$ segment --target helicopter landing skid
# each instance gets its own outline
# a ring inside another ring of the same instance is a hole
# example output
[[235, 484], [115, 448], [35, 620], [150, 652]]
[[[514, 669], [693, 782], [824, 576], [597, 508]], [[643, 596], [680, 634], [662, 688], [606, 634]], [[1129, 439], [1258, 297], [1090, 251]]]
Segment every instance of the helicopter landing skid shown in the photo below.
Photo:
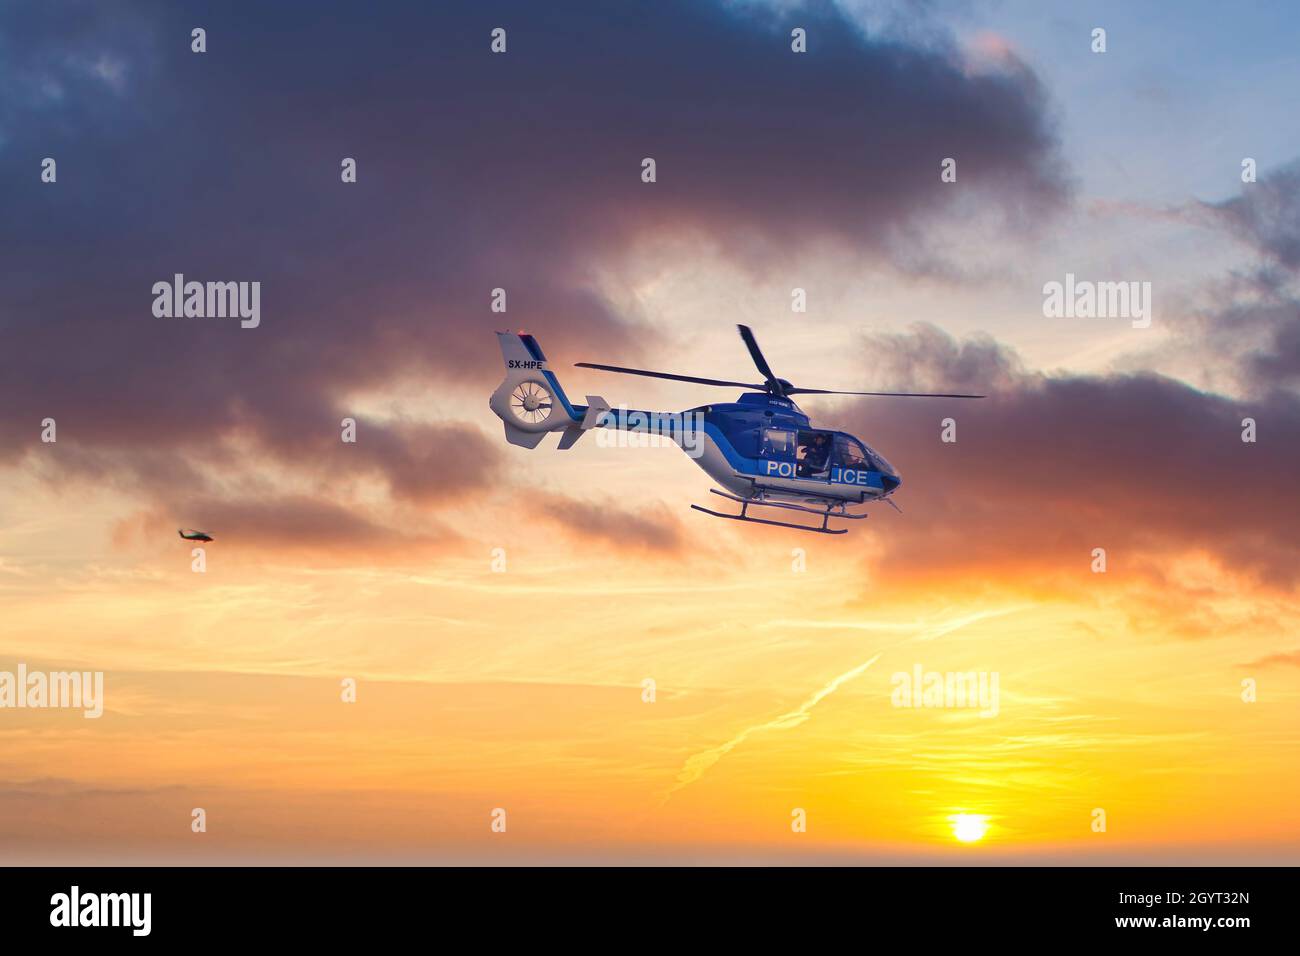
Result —
[[[771, 502], [740, 498], [715, 489], [709, 489], [713, 493], [741, 504], [741, 511], [739, 515], [717, 512], [695, 504], [690, 505], [692, 509], [717, 517], [825, 534], [846, 534], [848, 529], [829, 529], [828, 520], [832, 517], [859, 520], [869, 516], [865, 514], [851, 514], [843, 511], [837, 512], [832, 511], [834, 505], [828, 504], [825, 509], [815, 509], [782, 502]], [[822, 520], [821, 528], [748, 516], [747, 510], [750, 505], [788, 509], [820, 516]]]

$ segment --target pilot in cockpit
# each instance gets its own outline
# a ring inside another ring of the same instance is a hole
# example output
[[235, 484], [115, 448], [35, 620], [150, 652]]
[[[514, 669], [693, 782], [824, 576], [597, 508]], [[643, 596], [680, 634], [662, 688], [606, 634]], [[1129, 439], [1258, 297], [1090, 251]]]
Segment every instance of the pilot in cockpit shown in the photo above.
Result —
[[814, 477], [826, 471], [831, 445], [829, 436], [825, 433], [813, 433], [810, 441], [800, 446], [798, 473], [800, 477]]

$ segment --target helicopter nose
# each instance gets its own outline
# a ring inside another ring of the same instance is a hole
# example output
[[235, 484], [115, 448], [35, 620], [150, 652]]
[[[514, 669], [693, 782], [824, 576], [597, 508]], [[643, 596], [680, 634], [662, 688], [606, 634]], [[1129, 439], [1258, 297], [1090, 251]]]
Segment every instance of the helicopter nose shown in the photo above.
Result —
[[901, 484], [901, 479], [896, 475], [882, 473], [881, 478], [884, 493], [888, 494], [898, 488]]

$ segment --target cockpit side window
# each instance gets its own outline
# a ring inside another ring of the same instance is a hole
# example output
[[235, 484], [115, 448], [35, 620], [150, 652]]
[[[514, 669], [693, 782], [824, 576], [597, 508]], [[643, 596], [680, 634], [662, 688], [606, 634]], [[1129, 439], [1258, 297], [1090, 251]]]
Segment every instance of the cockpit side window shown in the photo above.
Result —
[[764, 430], [761, 448], [761, 453], [764, 458], [783, 460], [789, 460], [794, 457], [795, 447], [795, 432], [786, 429], [771, 428]]

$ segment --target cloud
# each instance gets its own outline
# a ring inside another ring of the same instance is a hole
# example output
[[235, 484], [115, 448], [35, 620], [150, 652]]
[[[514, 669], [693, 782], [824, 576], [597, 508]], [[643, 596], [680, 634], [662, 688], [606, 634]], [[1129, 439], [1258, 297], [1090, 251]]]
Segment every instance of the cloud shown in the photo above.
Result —
[[1265, 668], [1279, 665], [1300, 667], [1300, 650], [1270, 654], [1242, 666], [1254, 668]]
[[[931, 325], [917, 325], [906, 335], [873, 335], [863, 341], [864, 362], [874, 380], [891, 389], [988, 391], [990, 398], [977, 402], [859, 400], [852, 405], [847, 427], [879, 447], [903, 473], [903, 517], [882, 534], [878, 578], [883, 582], [947, 579], [949, 584], [1013, 577], [1024, 587], [1101, 587], [1089, 568], [1092, 548], [1106, 548], [1110, 575], [1143, 582], [1169, 601], [1164, 613], [1186, 636], [1206, 636], [1228, 627], [1264, 628], [1264, 621], [1222, 616], [1170, 569], [1179, 556], [1206, 555], [1222, 570], [1289, 593], [1300, 580], [1300, 518], [1291, 504], [1300, 464], [1300, 363], [1300, 305], [1294, 284], [1300, 259], [1300, 163], [1294, 163], [1224, 203], [1188, 207], [1185, 214], [1243, 241], [1262, 257], [1254, 270], [1209, 278], [1192, 296], [1193, 314], [1164, 348], [1206, 350], [1225, 359], [1243, 389], [1241, 399], [1199, 390], [1155, 373], [1085, 375], [1029, 371], [1014, 350], [983, 335], [959, 341]], [[957, 442], [941, 443], [939, 422], [947, 416], [957, 420]], [[1257, 442], [1241, 441], [1245, 418], [1256, 421]], [[1199, 612], [1188, 612], [1187, 599], [1197, 596]]]
[[[619, 316], [598, 281], [655, 236], [695, 236], [754, 268], [828, 242], [887, 259], [938, 218], [961, 214], [939, 182], [940, 159], [959, 156], [967, 199], [1019, 223], [1035, 221], [1067, 198], [1045, 95], [1032, 72], [1010, 56], [974, 72], [957, 46], [928, 30], [924, 39], [864, 34], [827, 2], [798, 10], [812, 52], [789, 52], [790, 11], [674, 0], [609, 16], [589, 6], [391, 4], [376, 12], [340, 2], [308, 19], [290, 7], [269, 7], [252, 20], [219, 6], [204, 10], [209, 52], [190, 52], [193, 12], [169, 3], [143, 3], [123, 19], [95, 4], [9, 9], [1, 18], [6, 86], [23, 94], [1, 114], [0, 175], [11, 185], [3, 225], [11, 280], [0, 291], [1, 464], [19, 463], [39, 442], [33, 423], [52, 416], [77, 451], [44, 458], [45, 466], [129, 486], [144, 468], [158, 497], [193, 486], [190, 471], [254, 469], [269, 455], [282, 467], [380, 470], [395, 498], [435, 506], [445, 495], [491, 480], [490, 456], [457, 421], [434, 427], [362, 425], [364, 437], [348, 466], [321, 451], [355, 396], [382, 396], [399, 384], [489, 392], [500, 371], [489, 331], [505, 322], [534, 328], [559, 352], [597, 338], [619, 355], [637, 351], [636, 317]], [[151, 286], [180, 272], [190, 279], [261, 281], [263, 324], [247, 331], [231, 320], [154, 318]], [[31, 156], [58, 158], [58, 184], [39, 183]], [[489, 29], [508, 24], [508, 54], [489, 52]], [[488, 311], [492, 288], [508, 289], [508, 316]], [[57, 110], [37, 100], [43, 82], [62, 89]], [[358, 183], [340, 182], [342, 157], [358, 160]], [[643, 157], [658, 160], [658, 182], [640, 182]], [[445, 455], [450, 428], [452, 444], [470, 443], [469, 454]]]
[[[1218, 245], [1233, 239], [1256, 257], [1251, 262], [1199, 283], [1168, 327], [1174, 344], [1162, 343], [1154, 352], [1157, 359], [1181, 349], [1183, 359], [1209, 367], [1228, 366], [1231, 386], [1244, 393], [1255, 394], [1278, 388], [1295, 389], [1300, 383], [1300, 210], [1300, 160], [1294, 160], [1256, 182], [1242, 185], [1239, 195], [1217, 203], [1197, 201], [1161, 206], [1131, 201], [1094, 200], [1090, 205], [1094, 211], [1211, 230]], [[1134, 356], [1138, 361], [1151, 361], [1151, 353]]]
[[[877, 528], [877, 580], [888, 586], [945, 579], [949, 586], [995, 579], [1015, 580], [1025, 588], [1068, 579], [1096, 586], [1089, 568], [1092, 548], [1107, 549], [1110, 575], [1159, 578], [1160, 561], [1181, 553], [1205, 553], [1232, 571], [1284, 589], [1300, 581], [1300, 518], [1291, 504], [1300, 463], [1300, 398], [1279, 391], [1249, 402], [1201, 392], [1175, 380], [1152, 374], [1079, 375], [1027, 373], [1012, 350], [983, 338], [960, 343], [934, 327], [920, 326], [907, 336], [874, 336], [863, 353], [892, 387], [990, 388], [990, 398], [978, 401], [864, 399], [853, 402], [839, 424], [880, 449], [902, 473], [902, 515]], [[1257, 420], [1259, 441], [1241, 442], [1243, 417]], [[941, 419], [956, 419], [957, 442], [941, 442]]]
[[1174, 330], [1186, 347], [1229, 359], [1235, 366], [1236, 386], [1246, 393], [1260, 393], [1279, 388], [1293, 389], [1300, 385], [1300, 221], [1300, 161], [1294, 161], [1254, 183], [1243, 185], [1239, 195], [1219, 203], [1193, 203], [1180, 211], [1186, 219], [1238, 240], [1257, 255], [1257, 261], [1246, 269], [1232, 272], [1207, 285], [1187, 324]]
[[1272, 261], [1290, 270], [1300, 269], [1300, 162], [1294, 161], [1274, 172], [1264, 175], [1255, 183], [1244, 184], [1240, 195], [1219, 203], [1202, 203], [1198, 206], [1211, 222], [1220, 225]]
[[650, 503], [643, 509], [634, 510], [620, 507], [612, 502], [587, 501], [556, 494], [535, 495], [532, 503], [544, 516], [557, 523], [576, 538], [610, 546], [623, 551], [673, 554], [682, 550], [685, 545], [679, 521], [659, 502]]
[[286, 495], [267, 499], [240, 500], [223, 497], [193, 497], [172, 502], [166, 510], [143, 511], [116, 523], [113, 535], [115, 545], [126, 548], [144, 541], [160, 541], [174, 536], [178, 527], [195, 527], [214, 536], [214, 544], [206, 546], [231, 554], [313, 552], [315, 563], [332, 565], [381, 556], [393, 558], [427, 556], [460, 540], [454, 532], [428, 520], [421, 527], [399, 528], [366, 513], [320, 497]]

